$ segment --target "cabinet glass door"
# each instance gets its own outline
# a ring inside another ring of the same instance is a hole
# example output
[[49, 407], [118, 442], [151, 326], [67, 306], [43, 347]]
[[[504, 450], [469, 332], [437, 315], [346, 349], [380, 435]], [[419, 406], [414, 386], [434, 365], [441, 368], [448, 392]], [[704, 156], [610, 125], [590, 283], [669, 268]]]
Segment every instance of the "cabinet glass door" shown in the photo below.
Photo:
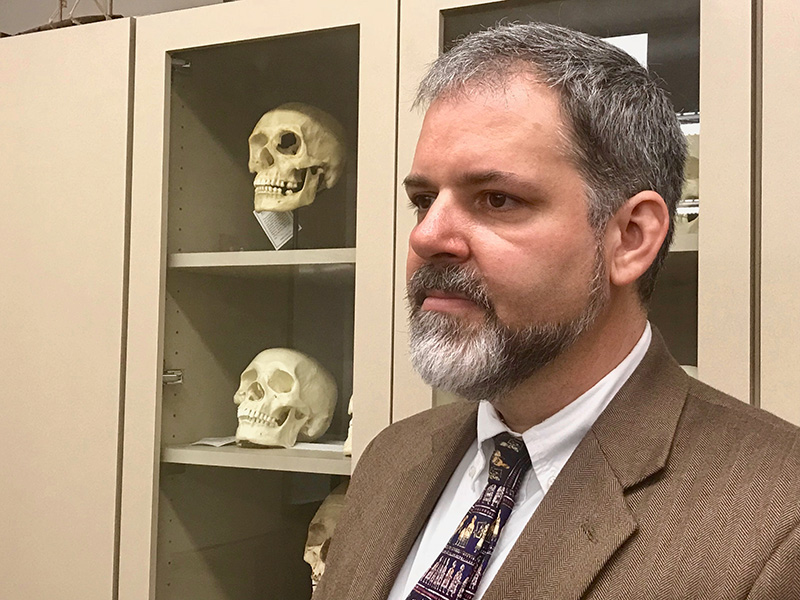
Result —
[[[346, 480], [360, 451], [389, 420], [391, 381], [391, 310], [394, 142], [378, 128], [394, 121], [396, 44], [385, 32], [396, 30], [396, 7], [386, 3], [360, 6], [303, 0], [286, 7], [245, 0], [138, 19], [131, 241], [131, 293], [120, 562], [120, 598], [309, 599], [312, 571], [302, 558], [311, 519], [329, 493]], [[351, 398], [355, 414], [351, 454], [344, 450], [349, 431]]]
[[447, 50], [457, 39], [501, 21], [516, 22], [540, 21], [564, 26], [607, 39], [629, 52], [657, 76], [668, 93], [688, 138], [691, 154], [688, 166], [689, 180], [684, 190], [684, 197], [678, 209], [675, 238], [668, 258], [660, 275], [650, 307], [650, 320], [659, 329], [675, 358], [696, 375], [697, 355], [697, 324], [699, 195], [699, 138], [700, 0], [677, 0], [673, 2], [630, 0], [562, 0], [554, 2], [502, 3], [450, 9], [442, 12], [443, 50]]
[[[737, 1], [728, 13], [706, 2], [701, 22], [701, 0], [680, 0], [673, 2], [622, 0], [580, 0], [484, 2], [478, 0], [409, 0], [401, 4], [400, 87], [398, 156], [401, 179], [410, 167], [423, 115], [411, 109], [415, 90], [429, 63], [463, 36], [501, 22], [543, 21], [569, 27], [612, 41], [635, 56], [655, 74], [670, 97], [689, 146], [688, 179], [677, 213], [676, 233], [650, 305], [650, 319], [661, 332], [674, 356], [691, 373], [705, 380], [746, 400], [749, 394], [751, 305], [750, 258], [750, 126], [751, 113], [750, 62], [751, 24], [749, 8]], [[396, 307], [394, 420], [436, 404], [453, 400], [449, 395], [427, 389], [413, 372], [408, 361], [403, 267], [408, 235], [414, 224], [413, 212], [406, 208], [403, 190], [398, 186]], [[703, 145], [716, 151], [705, 155], [703, 184], [700, 179], [701, 68], [705, 74], [703, 86], [704, 106], [711, 107]], [[701, 221], [707, 242], [701, 242]], [[708, 200], [701, 202], [701, 189]], [[701, 57], [701, 37], [705, 50]]]

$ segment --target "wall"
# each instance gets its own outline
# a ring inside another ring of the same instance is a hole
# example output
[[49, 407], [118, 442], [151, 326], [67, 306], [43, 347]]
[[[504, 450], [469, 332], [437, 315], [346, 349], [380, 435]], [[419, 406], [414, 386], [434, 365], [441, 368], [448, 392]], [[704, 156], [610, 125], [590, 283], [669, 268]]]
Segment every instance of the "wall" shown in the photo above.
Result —
[[[0, 0], [0, 32], [12, 35], [24, 31], [46, 24], [58, 9], [59, 0]], [[219, 3], [223, 0], [112, 0], [113, 14], [128, 16], [138, 16]], [[81, 16], [102, 14], [93, 0], [66, 0], [67, 7], [63, 11], [64, 17], [79, 3], [73, 15]], [[108, 4], [109, 0], [98, 0], [99, 4], [105, 8]], [[56, 13], [55, 20], [59, 19]]]

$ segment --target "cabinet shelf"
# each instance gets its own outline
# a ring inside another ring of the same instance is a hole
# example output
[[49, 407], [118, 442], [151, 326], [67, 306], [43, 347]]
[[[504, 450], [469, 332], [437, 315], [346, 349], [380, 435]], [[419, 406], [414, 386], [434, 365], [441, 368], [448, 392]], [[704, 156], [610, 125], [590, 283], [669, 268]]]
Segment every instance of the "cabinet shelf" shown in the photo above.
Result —
[[333, 248], [331, 249], [313, 249], [273, 251], [206, 252], [176, 253], [169, 254], [169, 269], [214, 269], [230, 267], [296, 266], [305, 265], [323, 265], [354, 264], [356, 260], [356, 248]]
[[353, 269], [356, 259], [356, 248], [335, 248], [331, 249], [313, 249], [273, 251], [208, 252], [174, 253], [169, 255], [168, 268], [174, 271], [248, 276], [288, 269], [299, 269], [320, 272], [336, 272]]
[[329, 442], [327, 443], [299, 443], [291, 448], [242, 448], [235, 446], [214, 447], [191, 445], [178, 445], [165, 447], [162, 452], [162, 462], [166, 463], [281, 471], [339, 475], [351, 475], [351, 458], [343, 454], [343, 442]]

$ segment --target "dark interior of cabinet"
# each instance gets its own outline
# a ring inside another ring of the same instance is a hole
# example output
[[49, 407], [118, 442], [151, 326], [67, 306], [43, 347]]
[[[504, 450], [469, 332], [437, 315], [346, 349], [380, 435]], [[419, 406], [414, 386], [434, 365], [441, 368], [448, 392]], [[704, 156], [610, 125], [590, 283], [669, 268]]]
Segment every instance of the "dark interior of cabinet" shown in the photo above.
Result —
[[656, 74], [669, 93], [676, 112], [699, 112], [700, 0], [671, 0], [667, 2], [659, 0], [556, 0], [535, 2], [509, 1], [443, 11], [443, 49], [449, 49], [456, 40], [472, 32], [487, 28], [498, 22], [523, 22], [540, 21], [564, 26], [604, 38], [609, 37], [644, 33], [648, 33], [648, 50], [647, 63], [650, 70]]
[[286, 600], [308, 600], [311, 596], [310, 568], [302, 559], [309, 524], [324, 498], [344, 478], [327, 475], [183, 465], [164, 465], [161, 472], [160, 490], [156, 587], [158, 600], [263, 600], [267, 598]]
[[[507, 1], [442, 11], [442, 48], [447, 51], [461, 37], [501, 22], [523, 22], [540, 21], [565, 26], [604, 38], [644, 33], [648, 34], [647, 64], [669, 94], [677, 113], [699, 113], [699, 66], [700, 0], [678, 0], [667, 2], [655, 0], [558, 0], [554, 1]], [[685, 365], [697, 365], [697, 252], [673, 252], [667, 259], [650, 305], [649, 319], [662, 333], [669, 348], [679, 362]]]
[[344, 174], [333, 188], [319, 191], [313, 204], [294, 210], [294, 216], [298, 229], [292, 241], [283, 248], [321, 248], [354, 247], [355, 237], [358, 120], [359, 38], [358, 25], [286, 36], [172, 52], [171, 59], [168, 195], [169, 252], [212, 252], [274, 249], [253, 214], [253, 175], [248, 169], [248, 137], [263, 114], [285, 103], [298, 102], [312, 105], [329, 113], [342, 124], [346, 132], [347, 160]]
[[681, 365], [697, 366], [697, 351], [698, 311], [697, 307], [698, 289], [698, 252], [673, 252], [667, 257], [649, 307], [649, 320], [658, 328], [671, 352]]
[[179, 369], [183, 374], [183, 384], [164, 386], [162, 410], [162, 440], [165, 445], [186, 444], [207, 437], [233, 436], [237, 427], [236, 408], [233, 400], [242, 372], [258, 353], [268, 348], [283, 347], [295, 349], [314, 358], [334, 376], [339, 394], [334, 417], [325, 439], [345, 440], [349, 420], [347, 409], [352, 390], [354, 299], [354, 267], [349, 265], [271, 268], [260, 276], [246, 277], [189, 273], [173, 270], [168, 273], [165, 325], [164, 369]]

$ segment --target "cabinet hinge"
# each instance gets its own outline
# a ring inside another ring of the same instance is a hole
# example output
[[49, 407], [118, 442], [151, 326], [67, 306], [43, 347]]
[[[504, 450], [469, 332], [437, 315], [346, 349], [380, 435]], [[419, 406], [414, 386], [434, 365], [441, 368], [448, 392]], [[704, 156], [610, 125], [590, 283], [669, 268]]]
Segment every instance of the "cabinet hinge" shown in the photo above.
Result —
[[183, 374], [182, 370], [178, 369], [172, 369], [168, 370], [165, 370], [162, 375], [162, 383], [166, 385], [174, 385], [183, 383]]

